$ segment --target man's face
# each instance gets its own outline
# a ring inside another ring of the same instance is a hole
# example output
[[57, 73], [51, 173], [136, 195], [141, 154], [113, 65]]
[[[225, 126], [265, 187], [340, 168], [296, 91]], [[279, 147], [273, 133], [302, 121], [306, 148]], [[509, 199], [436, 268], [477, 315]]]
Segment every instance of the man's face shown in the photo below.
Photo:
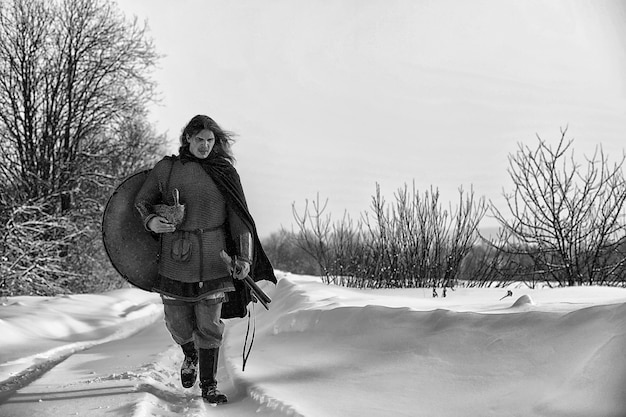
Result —
[[204, 159], [208, 157], [215, 144], [215, 137], [213, 132], [209, 129], [205, 129], [188, 138], [189, 147], [191, 154], [200, 159]]

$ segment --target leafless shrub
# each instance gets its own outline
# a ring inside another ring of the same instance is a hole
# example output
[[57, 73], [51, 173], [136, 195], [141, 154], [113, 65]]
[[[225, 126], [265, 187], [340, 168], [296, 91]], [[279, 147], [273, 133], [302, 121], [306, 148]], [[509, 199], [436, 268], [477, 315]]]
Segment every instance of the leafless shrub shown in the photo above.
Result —
[[331, 227], [331, 215], [325, 213], [328, 203], [328, 199], [322, 204], [318, 193], [315, 200], [311, 202], [307, 199], [305, 202], [305, 206], [302, 214], [299, 214], [293, 202], [292, 207], [292, 213], [298, 229], [296, 236], [296, 244], [300, 248], [314, 259], [315, 259], [323, 277], [327, 279], [329, 275], [329, 248], [328, 243]]
[[298, 228], [298, 244], [319, 262], [325, 282], [357, 287], [386, 287], [453, 286], [457, 279], [462, 264], [477, 238], [477, 227], [486, 210], [485, 199], [475, 199], [473, 191], [468, 194], [459, 189], [459, 206], [445, 210], [439, 202], [439, 193], [435, 190], [421, 194], [414, 188], [410, 191], [406, 185], [395, 193], [395, 204], [388, 206], [377, 184], [376, 193], [372, 198], [371, 213], [365, 213], [360, 221], [356, 223], [345, 213], [341, 221], [333, 223], [330, 214], [325, 214], [326, 204], [320, 204], [318, 195], [311, 212], [308, 200], [301, 215], [292, 207]]
[[89, 250], [92, 231], [87, 223], [70, 214], [49, 214], [45, 204], [36, 200], [32, 204], [12, 207], [6, 226], [2, 230], [1, 242], [2, 254], [0, 258], [0, 295], [48, 295], [109, 289], [120, 286], [123, 282], [112, 279], [104, 279], [102, 272], [96, 277], [90, 276], [87, 266], [93, 262], [93, 252]]
[[597, 148], [595, 154], [583, 164], [578, 163], [571, 148], [572, 140], [566, 140], [566, 130], [562, 130], [558, 145], [553, 148], [540, 138], [535, 150], [520, 144], [517, 153], [509, 155], [509, 173], [514, 185], [513, 192], [505, 195], [509, 212], [508, 218], [492, 204], [491, 211], [509, 237], [502, 248], [508, 255], [513, 256], [518, 260], [518, 271], [521, 278], [557, 285], [608, 284], [620, 280], [623, 275], [625, 261], [623, 212], [626, 199], [626, 189], [622, 168], [625, 158], [611, 166], [601, 147]]

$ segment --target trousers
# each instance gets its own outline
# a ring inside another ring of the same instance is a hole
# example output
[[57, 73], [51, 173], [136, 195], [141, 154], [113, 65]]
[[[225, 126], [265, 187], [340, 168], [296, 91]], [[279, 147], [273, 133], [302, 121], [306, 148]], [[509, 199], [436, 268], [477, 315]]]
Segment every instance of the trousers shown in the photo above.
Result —
[[178, 345], [183, 345], [193, 340], [197, 349], [211, 349], [221, 347], [223, 338], [224, 328], [224, 324], [221, 319], [222, 299], [208, 299], [192, 302], [180, 300], [175, 300], [163, 298], [165, 324], [173, 339]]

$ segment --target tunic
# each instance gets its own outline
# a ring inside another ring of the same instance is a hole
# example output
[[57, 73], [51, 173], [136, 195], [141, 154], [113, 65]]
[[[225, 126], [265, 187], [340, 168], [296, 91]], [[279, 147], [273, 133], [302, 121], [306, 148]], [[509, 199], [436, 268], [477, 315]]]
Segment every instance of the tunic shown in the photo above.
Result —
[[[172, 191], [178, 188], [181, 204], [185, 205], [185, 217], [174, 233], [160, 234], [161, 250], [158, 269], [161, 280], [154, 286], [157, 292], [180, 299], [193, 300], [216, 296], [235, 289], [227, 266], [220, 257], [220, 252], [227, 249], [226, 240], [250, 231], [245, 224], [229, 206], [213, 180], [197, 162], [190, 161], [183, 163], [177, 159], [165, 158], [155, 165], [135, 199], [135, 205], [143, 219], [145, 225], [155, 216], [154, 204], [174, 204]], [[190, 243], [191, 253], [182, 259], [173, 252], [173, 248], [178, 248], [179, 238]]]

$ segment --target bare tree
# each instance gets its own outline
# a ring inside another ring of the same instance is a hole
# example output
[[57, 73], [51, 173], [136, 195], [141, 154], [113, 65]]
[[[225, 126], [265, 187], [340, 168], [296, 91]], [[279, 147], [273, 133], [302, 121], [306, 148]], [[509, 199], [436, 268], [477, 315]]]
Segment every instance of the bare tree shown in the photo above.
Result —
[[110, 266], [102, 249], [100, 222], [103, 208], [112, 187], [123, 177], [155, 159], [166, 142], [146, 121], [146, 106], [154, 98], [154, 84], [149, 77], [158, 57], [144, 26], [124, 17], [111, 0], [7, 0], [0, 3], [0, 206], [0, 293], [47, 294], [68, 291], [102, 290], [116, 284], [117, 275]]
[[506, 216], [492, 204], [490, 209], [511, 239], [503, 248], [520, 259], [525, 257], [532, 261], [522, 272], [527, 275], [541, 276], [546, 282], [554, 282], [558, 285], [579, 285], [585, 283], [601, 283], [608, 280], [622, 269], [625, 259], [620, 250], [624, 234], [621, 219], [626, 198], [626, 190], [622, 169], [624, 157], [611, 166], [601, 147], [597, 148], [593, 156], [583, 164], [576, 163], [572, 148], [572, 140], [566, 140], [566, 130], [562, 130], [558, 144], [553, 148], [540, 138], [535, 150], [520, 144], [517, 153], [509, 155], [509, 173], [514, 185], [513, 193], [504, 194], [510, 217]]
[[104, 0], [11, 0], [0, 3], [0, 136], [2, 140], [2, 180], [23, 199], [56, 196], [61, 212], [71, 208], [71, 196], [80, 175], [79, 156], [91, 153], [90, 146], [98, 138], [102, 138], [131, 114], [139, 113], [153, 96], [153, 85], [148, 76], [158, 57], [151, 42], [146, 36], [145, 26], [139, 26], [136, 21], [127, 21], [112, 2]]
[[302, 214], [299, 214], [294, 203], [292, 205], [292, 211], [298, 230], [295, 234], [297, 246], [315, 259], [319, 267], [323, 277], [328, 278], [329, 264], [329, 250], [328, 246], [329, 236], [331, 229], [331, 215], [325, 213], [328, 203], [328, 199], [322, 204], [318, 193], [316, 198], [312, 203], [307, 199], [305, 202], [305, 206]]

